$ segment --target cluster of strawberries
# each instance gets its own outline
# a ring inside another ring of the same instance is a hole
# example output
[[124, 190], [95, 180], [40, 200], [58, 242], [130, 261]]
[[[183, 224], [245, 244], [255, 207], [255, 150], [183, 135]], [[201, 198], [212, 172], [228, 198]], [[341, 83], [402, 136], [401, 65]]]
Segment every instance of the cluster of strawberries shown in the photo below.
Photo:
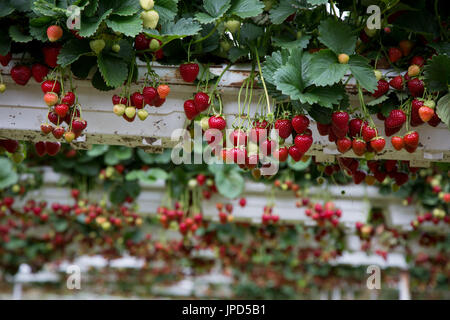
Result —
[[342, 215], [342, 210], [336, 208], [335, 204], [331, 201], [327, 202], [323, 205], [319, 203], [315, 203], [310, 202], [308, 198], [304, 198], [302, 204], [308, 207], [305, 211], [306, 216], [311, 218], [316, 221], [319, 226], [323, 227], [329, 222], [333, 227], [337, 227], [339, 224], [339, 220]]
[[199, 226], [201, 226], [203, 221], [203, 217], [202, 213], [197, 213], [192, 217], [187, 216], [186, 212], [183, 210], [182, 205], [176, 201], [174, 209], [163, 206], [158, 207], [157, 212], [159, 216], [159, 220], [163, 227], [167, 229], [173, 223], [178, 224], [178, 229], [181, 234], [186, 235], [190, 232], [195, 233]]
[[276, 224], [279, 220], [280, 219], [279, 215], [273, 213], [273, 206], [264, 206], [263, 211], [263, 213], [261, 217], [261, 221], [263, 225]]

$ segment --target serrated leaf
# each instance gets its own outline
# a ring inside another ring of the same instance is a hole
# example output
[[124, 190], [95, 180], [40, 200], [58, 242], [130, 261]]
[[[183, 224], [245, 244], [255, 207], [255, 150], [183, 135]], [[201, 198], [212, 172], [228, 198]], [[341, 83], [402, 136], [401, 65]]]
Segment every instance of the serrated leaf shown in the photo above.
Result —
[[65, 67], [71, 64], [77, 60], [83, 55], [91, 52], [92, 51], [89, 45], [89, 42], [85, 40], [71, 40], [66, 42], [62, 48], [58, 56], [58, 63], [61, 67]]
[[284, 94], [290, 96], [292, 100], [299, 100], [306, 85], [305, 81], [302, 77], [302, 71], [303, 62], [302, 64], [303, 54], [301, 50], [292, 50], [288, 62], [284, 65], [278, 68], [278, 69], [273, 76], [273, 79], [278, 90], [279, 90]]
[[81, 27], [79, 33], [80, 36], [85, 37], [90, 37], [95, 34], [98, 28], [103, 21], [111, 14], [113, 10], [111, 9], [110, 9], [105, 12], [99, 17], [82, 17], [81, 22]]
[[338, 102], [343, 99], [346, 93], [344, 87], [341, 85], [336, 84], [336, 85], [329, 87], [311, 87], [306, 90], [303, 95], [302, 99], [300, 101], [303, 99], [307, 101], [313, 101], [324, 107], [328, 108], [332, 108], [334, 104], [340, 103]]
[[336, 55], [330, 50], [321, 50], [312, 56], [308, 70], [308, 77], [312, 83], [318, 86], [323, 86], [332, 85], [342, 80], [349, 68], [348, 64], [340, 64], [337, 59]]
[[102, 76], [107, 86], [111, 87], [116, 88], [122, 85], [127, 78], [128, 74], [128, 68], [126, 63], [120, 58], [115, 57], [107, 54], [102, 54], [98, 56], [98, 66]]
[[241, 28], [240, 31], [240, 40], [245, 43], [248, 44], [260, 37], [264, 34], [264, 30], [263, 28], [252, 23], [244, 23]]
[[174, 20], [176, 16], [178, 10], [177, 6], [178, 2], [178, 0], [159, 0], [155, 2], [154, 10], [158, 12], [160, 19], [163, 25], [166, 22], [170, 22]]
[[205, 24], [210, 23], [222, 17], [225, 13], [231, 6], [231, 0], [203, 0], [203, 7], [207, 13], [200, 12], [196, 14], [196, 18], [200, 23]]
[[263, 63], [262, 70], [265, 81], [275, 85], [276, 83], [274, 79], [274, 75], [275, 73], [279, 68], [287, 63], [289, 59], [289, 51], [287, 50], [283, 50], [279, 51], [273, 52], [271, 56], [266, 57], [266, 61]]
[[437, 114], [442, 121], [446, 124], [446, 125], [450, 130], [450, 93], [448, 93], [439, 100], [437, 104], [436, 110]]
[[311, 36], [304, 36], [297, 40], [291, 40], [274, 37], [272, 38], [272, 42], [274, 46], [276, 46], [289, 49], [299, 48], [300, 49], [305, 49], [308, 45], [311, 38]]
[[[113, 12], [115, 15], [124, 16], [129, 16], [134, 15], [140, 10], [140, 6], [139, 1], [133, 0], [120, 0], [118, 6], [114, 8]], [[159, 1], [154, 1], [157, 2]]]
[[361, 87], [372, 93], [376, 90], [377, 86], [377, 81], [373, 69], [370, 65], [370, 61], [364, 57], [357, 55], [352, 55], [350, 58], [348, 63], [350, 70], [355, 78], [359, 83]]
[[85, 8], [83, 12], [86, 16], [91, 17], [95, 14], [98, 8], [99, 2], [98, 4], [98, 0], [89, 0], [89, 2], [87, 6]]
[[119, 32], [125, 35], [125, 36], [134, 37], [143, 31], [142, 21], [139, 16], [135, 15], [127, 16], [120, 16], [115, 14], [108, 17], [106, 21], [107, 26], [116, 32]]
[[114, 89], [114, 87], [111, 87], [106, 84], [99, 70], [97, 70], [94, 75], [91, 82], [92, 82], [92, 84], [97, 90], [104, 91], [109, 91]]
[[327, 20], [321, 22], [319, 26], [319, 32], [320, 36], [318, 38], [321, 42], [335, 53], [337, 54], [344, 53], [350, 55], [354, 53], [357, 37], [353, 33], [351, 27], [345, 23], [341, 21], [336, 20], [332, 18], [328, 18]]
[[261, 1], [257, 0], [232, 0], [232, 3], [231, 8], [229, 11], [230, 14], [233, 14], [242, 18], [247, 18], [256, 16], [262, 13], [265, 5]]
[[20, 30], [18, 26], [14, 25], [11, 25], [9, 29], [9, 35], [12, 40], [16, 42], [22, 43], [26, 43], [31, 41], [33, 38], [29, 35], [25, 34]]
[[1, 1], [0, 4], [0, 18], [7, 16], [14, 12], [15, 8], [8, 2], [10, 1]]
[[271, 20], [273, 24], [280, 24], [284, 22], [289, 16], [296, 12], [296, 8], [293, 5], [291, 0], [281, 0], [279, 4], [275, 7], [270, 10], [270, 20]]
[[239, 59], [248, 55], [249, 53], [250, 52], [246, 49], [245, 49], [238, 47], [233, 47], [229, 50], [228, 55], [228, 59], [232, 62], [234, 63], [235, 62]]
[[375, 106], [389, 99], [390, 98], [386, 95], [382, 95], [382, 96], [367, 103], [366, 105], [369, 106]]
[[165, 24], [162, 25], [161, 32], [154, 30], [145, 29], [144, 32], [151, 37], [158, 39], [165, 43], [169, 42], [175, 39], [181, 39], [187, 36], [195, 35], [201, 30], [201, 26], [195, 21], [191, 18], [182, 18], [175, 23]]
[[450, 57], [446, 55], [439, 55], [433, 57], [425, 66], [424, 73], [426, 86], [427, 90], [432, 92], [443, 91], [448, 91], [450, 79]]

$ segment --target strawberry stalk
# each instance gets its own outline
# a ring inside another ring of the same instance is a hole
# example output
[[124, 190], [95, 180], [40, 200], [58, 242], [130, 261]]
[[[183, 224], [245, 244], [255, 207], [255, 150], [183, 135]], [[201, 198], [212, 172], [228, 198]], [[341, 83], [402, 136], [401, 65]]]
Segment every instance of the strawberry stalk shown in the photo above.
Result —
[[372, 127], [376, 127], [374, 122], [372, 118], [367, 110], [364, 100], [362, 90], [360, 86], [359, 82], [357, 82], [358, 94], [358, 96], [361, 108], [366, 119], [367, 117]]
[[271, 113], [270, 102], [270, 100], [267, 89], [264, 79], [261, 67], [260, 62], [258, 51], [256, 47], [255, 46], [256, 57], [258, 68], [260, 74], [261, 82], [262, 82], [266, 98], [268, 113]]

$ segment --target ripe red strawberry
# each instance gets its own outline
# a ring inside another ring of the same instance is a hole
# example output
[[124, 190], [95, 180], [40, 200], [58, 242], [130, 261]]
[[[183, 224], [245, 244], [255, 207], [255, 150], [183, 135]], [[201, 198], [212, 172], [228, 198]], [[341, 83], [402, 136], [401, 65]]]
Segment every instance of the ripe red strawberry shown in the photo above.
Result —
[[52, 111], [48, 113], [48, 117], [49, 121], [56, 125], [60, 124], [59, 123], [59, 116], [53, 111]]
[[369, 142], [374, 138], [376, 137], [378, 133], [376, 128], [374, 128], [370, 126], [366, 123], [364, 123], [362, 130], [362, 137], [364, 141]]
[[246, 145], [247, 143], [247, 134], [241, 129], [237, 129], [239, 130], [235, 130], [230, 133], [230, 139], [232, 142], [234, 146], [239, 146]]
[[391, 143], [394, 148], [395, 149], [399, 151], [404, 147], [403, 137], [397, 136], [393, 136], [391, 139]]
[[308, 127], [310, 123], [310, 122], [309, 118], [304, 115], [297, 115], [292, 118], [291, 123], [294, 130], [299, 134], [303, 133]]
[[54, 127], [52, 125], [48, 124], [42, 124], [40, 127], [42, 132], [46, 135], [53, 131]]
[[15, 153], [18, 149], [19, 147], [19, 143], [17, 140], [7, 139], [5, 140], [0, 140], [0, 146], [4, 148], [7, 152], [11, 153]]
[[113, 95], [112, 100], [113, 105], [122, 104], [127, 105], [128, 103], [128, 99], [125, 97], [121, 97], [117, 95]]
[[349, 138], [345, 137], [343, 138], [341, 138], [336, 141], [337, 148], [339, 152], [344, 153], [348, 151], [352, 146], [352, 142]]
[[356, 155], [361, 156], [366, 152], [366, 142], [363, 140], [359, 138], [355, 139], [353, 139], [352, 144], [352, 149]]
[[143, 90], [143, 94], [145, 101], [145, 103], [151, 106], [154, 105], [154, 101], [158, 95], [157, 90], [156, 88], [152, 87], [144, 87]]
[[195, 107], [194, 100], [190, 99], [191, 100], [186, 100], [184, 103], [184, 109], [186, 116], [189, 120], [192, 120], [197, 116], [198, 112]]
[[419, 115], [422, 121], [427, 122], [433, 117], [434, 113], [435, 113], [433, 109], [429, 107], [424, 105], [425, 106], [420, 107], [419, 110]]
[[61, 85], [60, 85], [59, 81], [53, 80], [46, 80], [41, 84], [41, 88], [44, 94], [45, 93], [50, 92], [59, 93], [61, 89]]
[[407, 173], [400, 172], [396, 172], [394, 175], [394, 179], [396, 184], [399, 186], [401, 186], [407, 182], [409, 178]]
[[397, 170], [397, 160], [386, 160], [384, 163], [384, 165], [386, 172], [396, 172]]
[[417, 150], [417, 146], [415, 147], [407, 145], [405, 145], [404, 148], [407, 152], [412, 153], [413, 153]]
[[382, 121], [386, 120], [386, 117], [380, 112], [377, 113], [377, 118]]
[[389, 81], [389, 85], [395, 89], [399, 90], [403, 90], [403, 77], [400, 75], [397, 76], [393, 78]]
[[289, 154], [294, 161], [296, 162], [300, 161], [303, 156], [303, 154], [300, 150], [299, 148], [294, 145], [292, 146], [290, 146], [288, 150]]
[[417, 78], [415, 78], [408, 81], [407, 85], [410, 92], [413, 97], [422, 97], [424, 92], [424, 86], [423, 81]]
[[52, 156], [56, 155], [59, 151], [61, 147], [61, 143], [59, 142], [52, 142], [47, 141], [45, 144], [46, 152], [51, 156]]
[[145, 105], [145, 101], [144, 95], [139, 92], [135, 92], [131, 95], [130, 99], [131, 101], [131, 105], [136, 107], [138, 109], [142, 109]]
[[291, 121], [288, 119], [277, 119], [274, 126], [278, 131], [278, 133], [281, 138], [284, 139], [288, 138], [292, 133], [293, 127], [292, 129]]
[[313, 142], [313, 139], [311, 135], [301, 134], [303, 135], [297, 135], [295, 138], [294, 143], [295, 145], [299, 150], [303, 154], [307, 152], [311, 146]]
[[20, 65], [16, 65], [10, 70], [11, 77], [18, 85], [22, 85], [23, 86], [27, 84], [32, 75], [32, 73], [29, 67], [28, 66]]
[[11, 60], [12, 58], [12, 54], [9, 52], [6, 56], [0, 55], [0, 64], [4, 65], [2, 66], [7, 66]]
[[196, 109], [199, 113], [204, 111], [208, 109], [210, 105], [209, 97], [207, 93], [202, 92], [198, 92], [194, 97], [194, 102]]
[[260, 153], [264, 155], [265, 156], [272, 154], [272, 151], [275, 150], [276, 146], [276, 145], [275, 141], [266, 139], [266, 140], [261, 143], [260, 148]]
[[52, 68], [55, 68], [57, 65], [57, 60], [59, 53], [61, 49], [61, 45], [54, 45], [50, 46], [46, 46], [42, 48], [42, 51], [44, 56], [44, 60], [47, 65]]
[[72, 92], [67, 92], [65, 96], [62, 98], [61, 103], [68, 105], [70, 108], [75, 102], [75, 98], [76, 100], [75, 94]]
[[339, 111], [332, 113], [332, 124], [331, 128], [334, 134], [339, 138], [343, 138], [347, 133], [349, 129], [349, 125], [348, 124], [349, 120], [349, 116], [347, 112]]
[[65, 129], [63, 127], [59, 127], [59, 126], [55, 128], [52, 132], [53, 136], [57, 139], [60, 139], [63, 135], [65, 133]]
[[382, 183], [386, 178], [387, 174], [384, 172], [380, 171], [376, 171], [374, 174], [374, 176], [379, 183]]
[[316, 123], [318, 131], [320, 135], [325, 136], [329, 134], [329, 131], [331, 131], [331, 125], [329, 124], [323, 124], [318, 122]]
[[405, 146], [405, 150], [407, 146], [413, 148], [417, 147], [419, 142], [419, 134], [415, 131], [411, 131], [404, 135], [403, 139]]
[[63, 30], [60, 26], [54, 25], [52, 25], [47, 28], [47, 36], [50, 42], [55, 42], [60, 39], [63, 35]]
[[374, 173], [378, 170], [379, 164], [379, 162], [378, 161], [370, 160], [371, 161], [367, 161], [367, 165], [369, 169], [372, 173]]
[[358, 136], [362, 135], [361, 134], [363, 124], [363, 120], [358, 118], [356, 118], [349, 121], [349, 134], [351, 138]]
[[[213, 116], [209, 118], [208, 123], [209, 124], [209, 128], [220, 130], [224, 130], [226, 127], [226, 122], [224, 118], [218, 115], [217, 116]], [[195, 110], [195, 105], [194, 108]], [[192, 102], [193, 104], [193, 101]]]
[[409, 55], [414, 44], [411, 40], [403, 40], [399, 42], [399, 46], [403, 56], [405, 56], [405, 57]]
[[60, 117], [63, 118], [65, 117], [69, 110], [69, 106], [65, 104], [57, 104], [54, 108], [55, 113]]
[[195, 81], [199, 72], [199, 65], [196, 63], [184, 63], [186, 64], [181, 64], [179, 68], [181, 76], [185, 82], [189, 82], [191, 83]]
[[72, 130], [75, 132], [80, 132], [84, 130], [87, 126], [87, 121], [83, 119], [78, 118], [80, 117], [75, 117], [72, 122]]
[[334, 142], [337, 141], [338, 137], [334, 134], [333, 130], [330, 130], [329, 132], [328, 139], [330, 142]]
[[136, 50], [140, 51], [149, 49], [150, 43], [151, 40], [146, 37], [143, 33], [141, 33], [135, 37], [134, 45]]
[[411, 113], [411, 117], [410, 122], [411, 126], [418, 126], [424, 123], [420, 117], [419, 113], [419, 109], [424, 105], [424, 102], [422, 100], [414, 99], [412, 101]]
[[274, 158], [281, 162], [285, 162], [287, 160], [289, 153], [287, 147], [281, 147], [273, 152], [273, 154]]
[[433, 127], [435, 127], [439, 125], [441, 121], [441, 120], [437, 114], [436, 111], [433, 116], [428, 122], [429, 125]]
[[159, 107], [163, 105], [165, 103], [166, 99], [162, 99], [159, 95], [155, 98], [154, 102], [154, 106], [157, 107]]
[[389, 61], [390, 59], [391, 63], [393, 63], [397, 62], [403, 56], [402, 52], [399, 48], [395, 47], [390, 47], [388, 53], [389, 57]]
[[377, 88], [373, 94], [372, 95], [373, 97], [378, 98], [388, 92], [389, 88], [389, 84], [386, 80], [382, 79], [378, 80]]
[[[75, 109], [74, 111], [70, 112], [68, 112], [66, 116], [65, 116], [63, 120], [69, 125], [72, 120], [72, 116], [76, 117], [80, 117], [80, 113], [79, 109]], [[72, 114], [75, 113], [74, 115]]]
[[414, 56], [410, 61], [410, 65], [419, 65], [417, 66], [422, 67], [425, 63], [425, 59], [421, 56]]
[[35, 143], [35, 150], [38, 156], [41, 157], [42, 157], [47, 153], [46, 148], [45, 142], [40, 141], [40, 142]]
[[47, 67], [47, 66], [37, 63], [35, 64], [33, 64], [32, 69], [31, 68], [33, 78], [37, 81], [35, 82], [41, 83], [47, 75], [49, 71], [49, 70]]
[[384, 148], [386, 143], [385, 139], [382, 137], [374, 137], [370, 142], [371, 147], [377, 152], [381, 152]]
[[402, 110], [398, 109], [393, 109], [390, 113], [388, 117], [385, 121], [385, 124], [387, 128], [401, 128], [406, 121], [406, 115]]
[[353, 175], [353, 180], [355, 184], [360, 184], [363, 180], [364, 182], [365, 176], [366, 178], [366, 173], [363, 171], [357, 170]]

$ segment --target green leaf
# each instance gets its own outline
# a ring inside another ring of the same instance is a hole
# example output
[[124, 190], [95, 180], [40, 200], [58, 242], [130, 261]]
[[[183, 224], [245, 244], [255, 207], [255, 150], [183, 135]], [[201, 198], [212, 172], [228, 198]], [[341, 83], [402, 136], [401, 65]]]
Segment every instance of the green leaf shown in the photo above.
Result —
[[288, 157], [288, 159], [287, 163], [289, 167], [290, 168], [295, 171], [303, 171], [308, 168], [311, 163], [311, 156], [306, 162], [300, 161], [296, 162], [291, 158], [293, 157]]
[[260, 37], [264, 34], [264, 29], [252, 23], [244, 23], [241, 28], [240, 31], [240, 40], [247, 44], [249, 44], [253, 41]]
[[97, 10], [99, 5], [98, 0], [89, 0], [89, 2], [88, 4], [83, 11], [83, 12], [86, 16], [91, 17], [95, 14]]
[[0, 18], [7, 16], [12, 13], [13, 13], [15, 9], [9, 2], [10, 1], [6, 1], [2, 0], [4, 1], [0, 1]]
[[274, 46], [276, 46], [288, 49], [296, 49], [294, 48], [304, 49], [308, 46], [311, 36], [302, 36], [300, 39], [296, 40], [291, 40], [275, 37], [272, 38], [272, 42]]
[[18, 26], [14, 25], [11, 25], [9, 29], [9, 35], [13, 41], [21, 43], [25, 43], [30, 42], [33, 38], [29, 35], [22, 33]]
[[111, 14], [113, 10], [111, 9], [110, 9], [105, 12], [99, 17], [86, 17], [82, 16], [81, 23], [81, 27], [79, 33], [80, 36], [85, 37], [90, 37], [95, 34], [98, 28], [103, 21], [104, 20]]
[[395, 20], [394, 25], [399, 27], [407, 31], [417, 33], [427, 34], [435, 36], [439, 36], [439, 26], [436, 17], [427, 10], [421, 10], [419, 11], [409, 11], [405, 13], [400, 16]]
[[[113, 13], [116, 15], [123, 16], [128, 16], [135, 15], [135, 17], [139, 17], [135, 14], [140, 10], [140, 5], [138, 1], [134, 0], [121, 0], [117, 2], [119, 5], [113, 9]], [[154, 1], [157, 2], [159, 1]]]
[[154, 9], [158, 12], [160, 19], [160, 20], [164, 26], [167, 22], [172, 22], [175, 18], [178, 10], [177, 5], [179, 0], [158, 0], [156, 1], [155, 2]]
[[322, 5], [328, 3], [328, 0], [307, 0], [308, 3], [312, 5]]
[[175, 23], [165, 24], [162, 25], [161, 33], [156, 30], [151, 30], [145, 29], [144, 32], [151, 37], [158, 39], [165, 43], [169, 42], [176, 39], [181, 39], [187, 36], [195, 35], [201, 30], [201, 26], [195, 21], [191, 18], [182, 18]]
[[58, 56], [58, 63], [61, 67], [65, 67], [71, 64], [77, 60], [83, 55], [90, 53], [92, 51], [89, 45], [89, 42], [85, 40], [77, 40], [73, 39], [65, 43], [60, 52]]
[[262, 13], [265, 5], [261, 1], [257, 0], [232, 0], [232, 4], [229, 13], [233, 14], [242, 18], [248, 18], [256, 16]]
[[338, 104], [340, 100], [342, 100], [346, 94], [343, 85], [337, 84], [331, 87], [312, 87], [308, 88], [301, 98], [300, 101], [304, 103], [317, 103], [322, 106], [328, 108], [332, 108], [334, 104]]
[[266, 61], [263, 63], [262, 70], [265, 81], [270, 83], [274, 85], [276, 84], [274, 77], [275, 72], [282, 66], [286, 64], [288, 62], [289, 56], [289, 51], [287, 50], [283, 50], [279, 51], [273, 52], [271, 56], [266, 57]]
[[270, 10], [270, 18], [273, 24], [280, 24], [284, 22], [289, 16], [296, 12], [296, 9], [293, 5], [291, 0], [281, 0], [279, 4], [277, 6]]
[[427, 90], [432, 92], [443, 91], [448, 91], [448, 88], [450, 80], [450, 57], [446, 55], [437, 55], [432, 58], [426, 65], [424, 71], [425, 81]]
[[107, 26], [116, 32], [119, 32], [125, 35], [130, 37], [134, 37], [139, 34], [143, 30], [142, 21], [138, 15], [127, 16], [111, 15], [106, 21]]
[[436, 50], [437, 54], [441, 55], [442, 54], [446, 54], [444, 55], [450, 56], [450, 43], [448, 42], [442, 42], [434, 43], [436, 42], [431, 42], [427, 44], [429, 46]]
[[439, 117], [447, 126], [450, 130], [450, 93], [448, 93], [438, 101], [436, 109], [437, 114]]
[[[108, 86], [102, 76], [99, 70], [97, 70], [94, 75], [92, 79], [92, 84], [97, 90], [104, 91], [109, 91], [114, 89], [114, 87]], [[81, 62], [81, 59], [80, 60]]]
[[233, 47], [229, 50], [228, 55], [228, 57], [230, 61], [234, 63], [235, 62], [240, 59], [240, 58], [245, 57], [249, 54], [249, 50], [238, 47]]
[[205, 24], [213, 22], [218, 19], [222, 17], [225, 13], [231, 6], [231, 0], [203, 0], [203, 7], [207, 13], [200, 12], [195, 15], [196, 18], [200, 23]]
[[87, 155], [91, 157], [97, 157], [101, 155], [102, 155], [108, 151], [109, 147], [108, 145], [93, 145], [91, 149], [86, 152]]
[[355, 78], [359, 83], [361, 87], [372, 93], [376, 90], [377, 86], [377, 81], [369, 60], [362, 56], [356, 55], [352, 55], [349, 60], [349, 66], [350, 70]]
[[26, 247], [27, 243], [25, 240], [16, 238], [14, 238], [9, 241], [10, 242], [5, 243], [4, 247], [5, 247], [6, 250], [15, 250], [20, 249]]
[[154, 155], [146, 152], [143, 150], [139, 148], [137, 150], [137, 154], [138, 156], [141, 160], [143, 162], [146, 164], [153, 164], [154, 162]]
[[215, 172], [215, 177], [216, 185], [220, 194], [227, 198], [232, 199], [237, 197], [243, 192], [245, 183], [244, 179], [241, 175], [237, 170], [234, 169], [229, 171], [223, 170]]
[[327, 124], [331, 123], [331, 119], [333, 110], [330, 108], [325, 108], [318, 105], [313, 105], [308, 112], [309, 115], [317, 122], [319, 122], [323, 124]]
[[127, 160], [131, 158], [133, 154], [133, 150], [131, 148], [123, 146], [117, 146], [112, 149], [115, 154], [115, 155], [119, 160], [124, 161], [122, 160]]
[[34, 38], [32, 39], [38, 40], [44, 42], [48, 40], [46, 32], [48, 26], [52, 24], [53, 18], [48, 16], [39, 16], [41, 17], [31, 19], [30, 22], [29, 26], [30, 30], [30, 35]]
[[98, 175], [100, 171], [100, 164], [90, 162], [92, 163], [86, 163], [82, 165], [76, 166], [75, 167], [75, 171], [82, 175], [84, 175], [94, 177]]
[[138, 180], [144, 183], [148, 184], [152, 184], [159, 180], [165, 180], [168, 178], [168, 174], [163, 170], [159, 168], [153, 168], [151, 169], [146, 171], [138, 170], [134, 170], [128, 173], [126, 177], [126, 180]]
[[0, 55], [6, 56], [10, 51], [11, 49], [11, 40], [7, 33], [1, 33], [0, 36]]
[[389, 96], [385, 95], [384, 95], [380, 97], [371, 101], [366, 104], [368, 106], [375, 106], [382, 103], [383, 102], [389, 99]]
[[116, 88], [122, 85], [127, 78], [128, 74], [128, 67], [126, 63], [121, 59], [108, 54], [102, 54], [98, 56], [98, 66], [102, 76], [107, 86], [111, 87]]
[[344, 53], [350, 55], [354, 53], [357, 37], [353, 33], [351, 27], [342, 21], [340, 21], [330, 18], [326, 20], [321, 22], [319, 26], [319, 32], [320, 36], [318, 38], [321, 42], [335, 53], [337, 54]]
[[336, 55], [330, 50], [321, 50], [312, 56], [310, 65], [308, 69], [308, 76], [312, 83], [318, 86], [324, 86], [331, 85], [335, 83], [340, 82], [345, 75], [348, 70], [349, 66], [346, 64], [340, 64], [337, 59]]

